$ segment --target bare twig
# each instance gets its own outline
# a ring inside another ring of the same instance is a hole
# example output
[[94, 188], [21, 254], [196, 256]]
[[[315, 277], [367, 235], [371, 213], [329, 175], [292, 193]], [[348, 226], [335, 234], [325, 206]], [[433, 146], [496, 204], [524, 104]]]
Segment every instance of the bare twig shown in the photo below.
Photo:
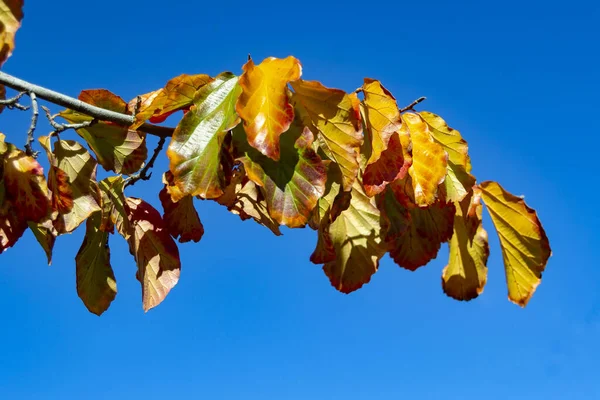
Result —
[[37, 152], [34, 152], [32, 148], [32, 144], [34, 141], [34, 134], [37, 124], [39, 112], [37, 100], [35, 93], [32, 92], [28, 93], [31, 101], [32, 115], [31, 123], [27, 135], [27, 139], [25, 145], [26, 154], [33, 157], [37, 157]]
[[148, 171], [153, 167], [155, 162], [158, 156], [162, 150], [164, 146], [166, 139], [165, 137], [161, 137], [156, 147], [152, 156], [146, 165], [142, 169], [139, 173], [131, 176], [127, 179], [125, 183], [125, 187], [134, 185], [137, 181], [142, 180], [148, 180], [152, 177], [152, 172], [148, 173]]
[[75, 130], [83, 128], [88, 127], [97, 123], [98, 122], [97, 118], [90, 121], [85, 121], [81, 123], [69, 124], [62, 124], [55, 121], [55, 116], [53, 116], [48, 108], [44, 106], [41, 106], [45, 113], [50, 125], [51, 125], [54, 130], [51, 135], [57, 134], [69, 129], [73, 129]]
[[402, 113], [409, 110], [415, 111], [414, 108], [417, 105], [423, 101], [426, 100], [426, 97], [420, 97], [407, 106], [401, 109], [400, 108], [400, 113]]
[[[90, 116], [100, 121], [106, 121], [127, 127], [136, 122], [134, 116], [128, 114], [124, 114], [100, 108], [71, 97], [22, 80], [0, 71], [0, 83], [15, 90], [27, 93], [34, 93], [39, 98], [50, 102]], [[160, 137], [170, 137], [174, 130], [174, 128], [159, 126], [147, 123], [143, 123], [137, 130]]]
[[4, 106], [9, 109], [13, 109], [14, 108], [25, 111], [29, 109], [29, 106], [25, 106], [20, 104], [19, 101], [23, 96], [27, 94], [27, 92], [26, 91], [22, 91], [15, 96], [11, 98], [7, 99], [1, 99], [0, 102], [0, 106]]

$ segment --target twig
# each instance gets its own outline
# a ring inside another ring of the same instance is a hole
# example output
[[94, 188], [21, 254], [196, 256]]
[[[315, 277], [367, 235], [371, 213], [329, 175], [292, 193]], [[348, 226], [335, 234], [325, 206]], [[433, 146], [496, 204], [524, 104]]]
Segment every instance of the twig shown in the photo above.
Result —
[[97, 118], [90, 121], [85, 121], [81, 123], [69, 124], [63, 124], [55, 122], [55, 116], [53, 116], [48, 108], [44, 106], [41, 106], [45, 113], [50, 125], [51, 125], [54, 130], [51, 135], [60, 133], [66, 130], [71, 129], [77, 130], [83, 128], [88, 127], [97, 123], [98, 122]]
[[24, 96], [24, 95], [28, 93], [26, 91], [22, 91], [13, 97], [8, 99], [4, 99], [0, 100], [0, 106], [4, 106], [9, 109], [17, 108], [17, 109], [25, 111], [29, 109], [29, 106], [24, 106], [19, 103], [20, 98]]
[[152, 156], [146, 165], [142, 169], [138, 174], [132, 175], [127, 179], [125, 183], [125, 187], [134, 185], [137, 181], [142, 180], [148, 180], [151, 178], [152, 172], [148, 173], [148, 171], [153, 167], [155, 162], [158, 156], [162, 150], [164, 146], [166, 139], [165, 137], [161, 137], [156, 147]]
[[[0, 71], [0, 83], [17, 91], [23, 91], [27, 93], [35, 93], [39, 98], [50, 102], [90, 116], [100, 121], [106, 121], [128, 127], [136, 122], [134, 115], [124, 114], [100, 108], [71, 97], [22, 80]], [[147, 123], [143, 123], [137, 130], [160, 137], [171, 137], [175, 128], [159, 126]]]
[[414, 108], [417, 105], [423, 101], [426, 100], [426, 97], [420, 97], [407, 106], [401, 109], [400, 108], [400, 113], [402, 113], [409, 110], [415, 111]]
[[34, 134], [37, 124], [39, 112], [37, 99], [35, 93], [31, 92], [28, 94], [30, 98], [31, 102], [32, 114], [31, 123], [27, 135], [27, 139], [25, 145], [26, 154], [35, 158], [37, 157], [37, 152], [34, 152], [32, 148], [32, 144], [34, 141]]

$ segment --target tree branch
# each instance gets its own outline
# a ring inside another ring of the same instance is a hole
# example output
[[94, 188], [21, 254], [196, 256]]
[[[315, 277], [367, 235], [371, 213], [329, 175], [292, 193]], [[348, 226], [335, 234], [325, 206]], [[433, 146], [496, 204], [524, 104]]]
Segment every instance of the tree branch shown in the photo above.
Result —
[[[131, 115], [116, 112], [97, 107], [79, 100], [40, 86], [32, 84], [0, 71], [0, 84], [4, 85], [20, 92], [33, 93], [39, 98], [47, 101], [93, 117], [98, 120], [112, 122], [123, 126], [128, 127], [135, 123], [135, 117]], [[174, 128], [159, 126], [147, 123], [143, 123], [137, 130], [163, 138], [172, 136]], [[10, 103], [5, 104], [10, 107]]]
[[39, 112], [37, 100], [35, 93], [32, 92], [28, 93], [31, 101], [32, 117], [30, 127], [27, 134], [27, 139], [25, 145], [26, 154], [33, 157], [37, 157], [37, 152], [34, 152], [32, 148], [32, 144], [34, 141], [34, 134], [37, 124]]
[[400, 113], [402, 113], [409, 110], [415, 111], [414, 108], [417, 105], [423, 101], [426, 100], [426, 97], [420, 97], [407, 106], [401, 109], [400, 108]]
[[26, 92], [22, 91], [13, 97], [8, 99], [0, 99], [0, 106], [4, 106], [8, 108], [9, 109], [17, 108], [17, 109], [25, 111], [29, 109], [29, 106], [24, 106], [19, 103], [20, 98], [26, 94], [28, 93]]
[[96, 119], [89, 121], [85, 121], [81, 123], [68, 124], [64, 124], [58, 123], [54, 120], [55, 116], [53, 116], [48, 108], [44, 106], [41, 106], [45, 112], [49, 123], [54, 130], [51, 135], [60, 133], [66, 130], [71, 129], [75, 130], [87, 127], [95, 124], [99, 121]]
[[156, 160], [158, 156], [162, 150], [165, 143], [166, 139], [165, 137], [161, 137], [157, 145], [151, 158], [138, 174], [133, 175], [128, 178], [125, 183], [125, 187], [134, 185], [137, 181], [142, 180], [150, 180], [152, 173], [147, 173], [153, 167]]

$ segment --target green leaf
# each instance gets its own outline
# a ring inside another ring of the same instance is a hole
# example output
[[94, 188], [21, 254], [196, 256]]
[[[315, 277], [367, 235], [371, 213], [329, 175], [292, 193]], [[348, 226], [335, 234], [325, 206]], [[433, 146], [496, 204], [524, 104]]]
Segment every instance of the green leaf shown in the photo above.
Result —
[[359, 182], [355, 181], [351, 194], [351, 200], [347, 209], [341, 212], [335, 221], [331, 222], [328, 213], [322, 218], [317, 247], [310, 260], [316, 263], [326, 262], [323, 268], [333, 287], [344, 293], [349, 293], [360, 288], [366, 283], [370, 281], [372, 275], [377, 271], [380, 259], [385, 253], [381, 238], [380, 213], [375, 204], [375, 200], [366, 195]]
[[249, 145], [246, 134], [242, 126], [238, 126], [233, 133], [233, 146], [238, 159], [243, 163], [249, 178], [264, 189], [268, 209], [271, 216], [278, 223], [292, 228], [305, 226], [310, 214], [317, 204], [318, 199], [324, 194], [327, 171], [324, 163], [312, 148], [313, 136], [310, 130], [296, 122], [280, 137], [280, 161], [274, 161]]
[[[228, 131], [234, 128], [241, 121], [235, 112], [235, 104], [241, 90], [237, 82], [239, 78], [229, 73], [223, 73], [207, 84], [199, 89], [194, 100], [194, 104], [178, 125], [174, 133], [167, 152], [170, 162], [170, 169], [174, 177], [174, 185], [178, 187], [180, 196], [188, 195], [211, 199], [221, 196], [226, 185], [225, 175], [221, 163], [221, 152], [223, 141]], [[181, 197], [173, 197], [173, 201], [178, 201]]]
[[[76, 130], [78, 134], [86, 141], [95, 154], [98, 161], [106, 170], [124, 174], [132, 174], [141, 168], [147, 156], [147, 150], [145, 138], [145, 133], [133, 130], [108, 122], [99, 122], [88, 127]], [[83, 90], [79, 96], [80, 100], [98, 107], [117, 112], [127, 114], [127, 105], [123, 99], [107, 90]], [[93, 120], [92, 117], [70, 110], [65, 110], [58, 114], [71, 123], [80, 123]]]
[[96, 315], [100, 315], [109, 308], [117, 293], [117, 288], [114, 273], [110, 263], [110, 250], [108, 244], [109, 233], [99, 229], [101, 224], [102, 216], [100, 212], [96, 212], [87, 220], [86, 227], [86, 232], [83, 243], [76, 256], [76, 271], [77, 293], [88, 310]]
[[28, 225], [34, 235], [34, 236], [44, 251], [47, 257], [48, 265], [51, 265], [52, 261], [52, 253], [56, 238], [58, 235], [58, 233], [54, 227], [51, 220], [49, 219], [45, 221], [40, 223], [28, 222]]

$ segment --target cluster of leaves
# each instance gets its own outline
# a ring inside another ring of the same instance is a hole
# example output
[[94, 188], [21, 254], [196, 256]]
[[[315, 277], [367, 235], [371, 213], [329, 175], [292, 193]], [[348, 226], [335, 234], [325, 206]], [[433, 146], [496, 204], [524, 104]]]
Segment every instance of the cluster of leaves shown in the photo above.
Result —
[[[56, 236], [71, 232], [86, 220], [86, 235], [76, 258], [78, 294], [90, 311], [99, 314], [106, 310], [116, 295], [116, 283], [110, 263], [109, 238], [116, 231], [126, 239], [138, 267], [137, 277], [142, 285], [143, 306], [146, 311], [161, 302], [179, 278], [180, 263], [176, 242], [200, 241], [204, 231], [193, 202], [194, 197], [218, 202], [243, 220], [252, 219], [280, 236], [280, 225], [292, 228], [311, 227], [317, 231], [317, 244], [310, 261], [321, 265], [335, 289], [348, 294], [369, 281], [386, 252], [400, 267], [414, 271], [435, 258], [444, 241], [449, 243], [449, 261], [442, 274], [442, 288], [447, 295], [458, 300], [472, 300], [482, 292], [487, 277], [488, 237], [482, 226], [482, 199], [486, 205], [500, 239], [510, 300], [524, 307], [538, 285], [551, 251], [537, 214], [520, 199], [504, 190], [497, 182], [475, 183], [466, 141], [440, 117], [432, 113], [399, 108], [393, 95], [377, 80], [368, 79], [352, 94], [303, 79], [300, 61], [291, 56], [284, 59], [268, 58], [257, 65], [249, 58], [240, 77], [228, 72], [212, 77], [205, 75], [181, 75], [169, 81], [164, 87], [137, 97], [128, 103], [107, 90], [83, 90], [78, 99], [93, 105], [135, 117], [135, 123], [128, 127], [100, 121], [76, 131], [92, 152], [75, 141], [62, 139], [56, 134], [38, 138], [51, 164], [46, 178], [39, 163], [0, 136], [0, 252], [13, 245], [27, 228], [31, 229], [50, 258]], [[147, 157], [146, 134], [139, 129], [146, 122], [158, 123], [179, 110], [184, 114], [174, 131], [167, 150], [170, 169], [163, 174], [164, 187], [159, 194], [163, 215], [142, 199], [125, 196], [124, 190], [131, 175], [141, 170]], [[95, 122], [92, 117], [68, 109], [58, 114], [70, 123]], [[97, 164], [116, 175], [96, 181]]]

